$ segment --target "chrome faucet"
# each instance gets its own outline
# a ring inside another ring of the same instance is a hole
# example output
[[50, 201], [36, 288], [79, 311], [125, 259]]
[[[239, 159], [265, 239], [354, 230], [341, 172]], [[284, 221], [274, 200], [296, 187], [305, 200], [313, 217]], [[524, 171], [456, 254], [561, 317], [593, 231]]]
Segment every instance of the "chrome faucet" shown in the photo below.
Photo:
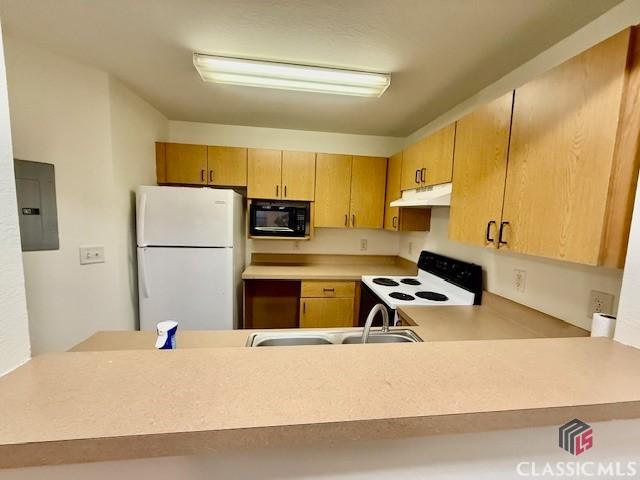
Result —
[[380, 312], [382, 313], [383, 321], [382, 332], [385, 333], [389, 332], [389, 317], [387, 309], [383, 304], [376, 304], [371, 310], [368, 316], [363, 330], [361, 343], [365, 344], [367, 342], [372, 324], [374, 318], [377, 313]]

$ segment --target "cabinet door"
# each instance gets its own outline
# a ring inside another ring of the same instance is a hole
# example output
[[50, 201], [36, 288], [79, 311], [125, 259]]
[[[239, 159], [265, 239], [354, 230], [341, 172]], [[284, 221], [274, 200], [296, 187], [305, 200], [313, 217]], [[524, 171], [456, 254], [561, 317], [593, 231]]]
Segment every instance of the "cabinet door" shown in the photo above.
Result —
[[247, 148], [216, 146], [209, 146], [207, 154], [208, 158], [208, 184], [220, 186], [247, 186]]
[[594, 265], [598, 262], [605, 216], [627, 56], [629, 34], [627, 30], [595, 46], [516, 90], [515, 95], [510, 149], [502, 220], [506, 222], [504, 239], [507, 243], [504, 247], [517, 252]]
[[293, 200], [314, 201], [315, 176], [315, 153], [311, 152], [301, 152], [283, 151], [282, 158], [282, 199]]
[[325, 227], [344, 228], [348, 226], [349, 218], [352, 159], [352, 155], [324, 154], [317, 154], [316, 163], [315, 213], [314, 227]]
[[497, 246], [497, 235], [502, 213], [504, 186], [507, 168], [507, 157], [513, 96], [513, 92], [482, 106], [457, 122], [457, 128], [455, 144], [455, 157], [453, 169], [453, 188], [451, 202], [449, 226], [449, 239], [470, 244], [493, 247]]
[[399, 213], [399, 207], [390, 207], [389, 203], [400, 198], [401, 194], [400, 184], [401, 180], [402, 156], [402, 151], [390, 157], [387, 166], [387, 173], [385, 194], [384, 217], [384, 229], [394, 231], [398, 231]]
[[402, 153], [401, 184], [401, 190], [405, 190], [417, 188], [421, 186], [420, 176], [420, 172], [423, 167], [424, 155], [424, 143], [425, 139], [421, 139], [421, 140], [406, 148]]
[[456, 124], [454, 123], [445, 127], [426, 137], [424, 144], [424, 149], [423, 153], [425, 173], [422, 177], [422, 183], [426, 186], [435, 185], [450, 182], [452, 177], [454, 146]]
[[350, 217], [350, 223], [352, 228], [365, 228], [374, 229], [383, 227], [387, 159], [383, 157], [354, 156], [352, 165], [351, 184]]
[[354, 323], [354, 298], [300, 298], [300, 327], [305, 328], [322, 328], [351, 327]]
[[281, 186], [282, 180], [282, 175], [281, 171], [282, 163], [282, 151], [278, 150], [256, 149], [248, 149], [248, 158], [247, 193], [248, 198], [269, 199], [278, 199], [282, 198]]
[[182, 184], [207, 185], [207, 148], [203, 145], [199, 145], [168, 143], [165, 150], [166, 160], [166, 183], [175, 184]]

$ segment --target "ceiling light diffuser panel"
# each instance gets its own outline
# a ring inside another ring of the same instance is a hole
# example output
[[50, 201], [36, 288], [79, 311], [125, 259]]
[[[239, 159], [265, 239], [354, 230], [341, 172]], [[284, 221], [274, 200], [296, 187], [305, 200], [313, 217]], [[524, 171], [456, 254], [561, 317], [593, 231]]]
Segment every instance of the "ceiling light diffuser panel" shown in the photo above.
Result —
[[356, 71], [254, 60], [209, 55], [194, 53], [193, 62], [202, 79], [207, 82], [277, 89], [367, 97], [380, 97], [390, 85], [390, 74]]

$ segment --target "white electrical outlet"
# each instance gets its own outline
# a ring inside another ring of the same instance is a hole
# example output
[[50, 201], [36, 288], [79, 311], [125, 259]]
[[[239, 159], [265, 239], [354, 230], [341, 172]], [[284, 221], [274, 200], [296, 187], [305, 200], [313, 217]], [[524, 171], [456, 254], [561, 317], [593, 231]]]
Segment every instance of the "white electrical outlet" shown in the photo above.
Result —
[[514, 273], [513, 282], [515, 289], [519, 292], [524, 293], [526, 288], [526, 271], [519, 269], [514, 269]]
[[409, 242], [408, 245], [408, 253], [411, 254], [412, 254], [413, 250], [413, 242]]
[[80, 264], [82, 265], [86, 264], [103, 263], [105, 262], [104, 246], [99, 245], [95, 246], [82, 246], [79, 248], [80, 260]]
[[361, 239], [360, 242], [360, 250], [362, 251], [366, 251], [368, 247], [368, 243], [367, 239]]
[[613, 314], [613, 309], [614, 295], [604, 292], [593, 290], [590, 293], [589, 304], [589, 308], [587, 312], [588, 318], [592, 318], [594, 313], [598, 313]]

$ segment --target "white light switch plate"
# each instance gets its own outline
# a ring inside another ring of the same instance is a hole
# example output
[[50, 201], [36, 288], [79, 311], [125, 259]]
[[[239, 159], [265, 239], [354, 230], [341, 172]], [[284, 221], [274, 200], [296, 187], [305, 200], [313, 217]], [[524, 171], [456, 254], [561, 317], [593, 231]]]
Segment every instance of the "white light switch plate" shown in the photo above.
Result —
[[82, 265], [86, 264], [103, 263], [105, 262], [104, 246], [100, 245], [96, 246], [81, 246], [79, 250], [80, 256], [80, 264]]

